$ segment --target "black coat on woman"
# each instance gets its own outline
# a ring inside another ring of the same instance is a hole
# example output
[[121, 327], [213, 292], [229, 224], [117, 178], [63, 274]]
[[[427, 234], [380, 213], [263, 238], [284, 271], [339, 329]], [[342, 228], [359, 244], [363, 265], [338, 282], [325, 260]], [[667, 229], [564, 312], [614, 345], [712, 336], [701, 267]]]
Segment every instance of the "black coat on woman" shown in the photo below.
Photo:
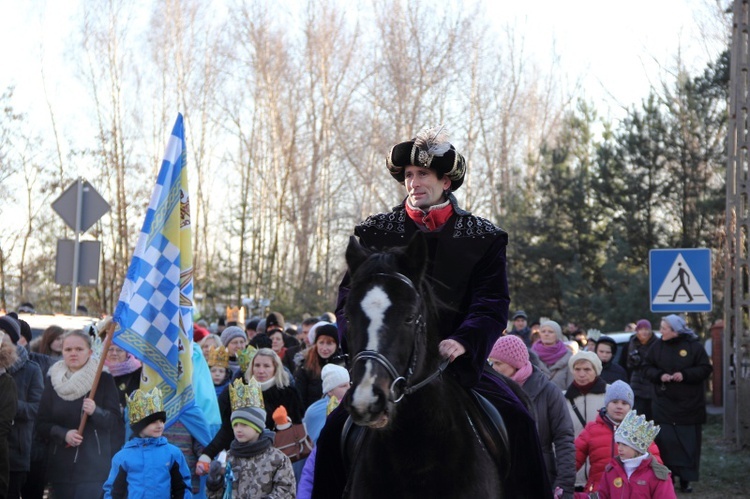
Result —
[[81, 419], [83, 402], [88, 393], [74, 400], [68, 401], [60, 397], [53, 387], [49, 376], [45, 378], [45, 385], [39, 409], [38, 424], [38, 433], [44, 438], [48, 439], [49, 466], [47, 472], [48, 481], [52, 483], [72, 483], [105, 481], [108, 475], [113, 454], [110, 443], [110, 434], [117, 425], [121, 424], [118, 392], [110, 373], [102, 372], [94, 399], [97, 409], [89, 418], [83, 432], [83, 441], [79, 447], [68, 447], [65, 441], [66, 434], [69, 430], [78, 428]]
[[8, 369], [8, 373], [12, 376], [16, 384], [18, 397], [18, 405], [13, 427], [9, 436], [10, 468], [11, 472], [29, 472], [30, 466], [33, 431], [44, 386], [41, 368], [34, 362], [29, 360], [28, 351], [22, 346], [17, 347], [18, 360]]
[[17, 408], [17, 399], [16, 386], [13, 379], [5, 370], [12, 362], [10, 358], [0, 353], [0, 498], [6, 498], [9, 480], [9, 465], [8, 436], [12, 428]]
[[[702, 424], [706, 422], [705, 383], [713, 369], [703, 346], [697, 337], [682, 334], [673, 339], [656, 341], [650, 349], [645, 359], [644, 370], [645, 377], [655, 385], [655, 396], [653, 403], [654, 422], [658, 424], [685, 425]], [[661, 383], [662, 374], [673, 374], [679, 372], [683, 374], [683, 382]]]
[[[655, 386], [652, 408], [655, 423], [661, 425], [661, 430], [656, 439], [665, 465], [672, 471], [673, 476], [680, 478], [681, 486], [687, 487], [687, 482], [698, 480], [702, 442], [702, 426], [706, 421], [705, 394], [705, 382], [711, 373], [712, 367], [701, 342], [690, 332], [667, 340], [663, 338], [655, 342], [646, 356], [644, 374]], [[682, 382], [662, 382], [661, 377], [665, 374], [673, 375], [678, 372], [682, 374]]]
[[[322, 378], [320, 372], [316, 375], [309, 369], [304, 364], [297, 368], [294, 376], [295, 386], [301, 398], [303, 406], [304, 411], [311, 405], [323, 396], [322, 389]], [[345, 366], [345, 357], [338, 351], [327, 359], [319, 359], [321, 368], [329, 363]]]

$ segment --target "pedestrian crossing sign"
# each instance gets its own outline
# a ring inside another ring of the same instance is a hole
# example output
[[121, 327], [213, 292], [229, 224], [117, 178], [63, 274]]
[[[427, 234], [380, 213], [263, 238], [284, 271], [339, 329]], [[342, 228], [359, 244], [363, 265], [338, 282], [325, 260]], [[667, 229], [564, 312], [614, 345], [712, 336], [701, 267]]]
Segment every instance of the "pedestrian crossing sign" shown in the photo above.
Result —
[[686, 249], [657, 249], [649, 251], [650, 297], [652, 312], [706, 312], [712, 310], [711, 250], [703, 248], [699, 249]]

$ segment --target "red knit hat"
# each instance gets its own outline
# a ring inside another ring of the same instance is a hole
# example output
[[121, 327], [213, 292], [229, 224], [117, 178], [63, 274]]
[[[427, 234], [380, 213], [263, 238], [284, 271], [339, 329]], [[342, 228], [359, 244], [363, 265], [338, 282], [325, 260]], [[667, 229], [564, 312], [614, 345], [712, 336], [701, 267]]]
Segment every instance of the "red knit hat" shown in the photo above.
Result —
[[501, 361], [517, 369], [520, 369], [529, 363], [529, 355], [528, 350], [523, 341], [518, 336], [512, 335], [506, 335], [499, 338], [494, 345], [490, 354], [489, 358]]

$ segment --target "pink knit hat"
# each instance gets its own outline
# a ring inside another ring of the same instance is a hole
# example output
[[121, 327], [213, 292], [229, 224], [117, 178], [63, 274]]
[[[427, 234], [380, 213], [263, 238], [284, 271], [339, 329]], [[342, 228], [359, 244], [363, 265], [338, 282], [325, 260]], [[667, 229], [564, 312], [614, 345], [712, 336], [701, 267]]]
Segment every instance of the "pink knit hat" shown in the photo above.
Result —
[[528, 350], [523, 341], [518, 336], [512, 335], [506, 335], [499, 338], [494, 345], [488, 358], [499, 360], [517, 369], [520, 369], [529, 363], [529, 355]]

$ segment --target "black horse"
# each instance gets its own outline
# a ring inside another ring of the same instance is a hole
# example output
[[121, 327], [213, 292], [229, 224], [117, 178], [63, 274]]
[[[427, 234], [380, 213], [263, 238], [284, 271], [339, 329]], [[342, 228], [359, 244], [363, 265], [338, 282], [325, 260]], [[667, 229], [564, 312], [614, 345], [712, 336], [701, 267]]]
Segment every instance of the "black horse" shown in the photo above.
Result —
[[343, 402], [352, 422], [365, 430], [346, 430], [342, 440], [348, 466], [347, 496], [354, 498], [414, 497], [487, 498], [503, 498], [504, 443], [493, 437], [471, 394], [457, 384], [451, 376], [442, 374], [447, 365], [439, 356], [433, 303], [429, 283], [424, 282], [427, 251], [425, 237], [415, 237], [406, 248], [396, 248], [381, 252], [373, 252], [363, 248], [353, 236], [345, 253], [352, 281], [345, 308], [348, 319], [347, 341], [353, 358], [351, 372], [352, 385]]

